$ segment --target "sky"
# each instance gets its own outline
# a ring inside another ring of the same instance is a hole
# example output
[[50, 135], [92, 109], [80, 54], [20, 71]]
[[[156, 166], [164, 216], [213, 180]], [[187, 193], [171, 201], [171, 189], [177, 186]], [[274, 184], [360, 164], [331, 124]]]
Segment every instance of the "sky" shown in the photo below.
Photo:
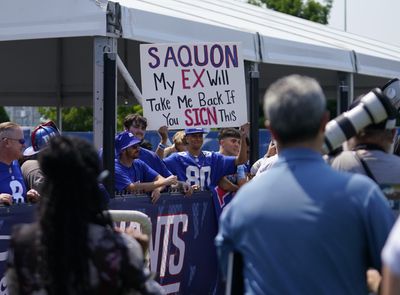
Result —
[[400, 18], [400, 0], [334, 0], [332, 9], [330, 14], [329, 25], [337, 29], [345, 30], [345, 10], [347, 15], [346, 31], [390, 44], [400, 47], [400, 42], [399, 23], [395, 20]]

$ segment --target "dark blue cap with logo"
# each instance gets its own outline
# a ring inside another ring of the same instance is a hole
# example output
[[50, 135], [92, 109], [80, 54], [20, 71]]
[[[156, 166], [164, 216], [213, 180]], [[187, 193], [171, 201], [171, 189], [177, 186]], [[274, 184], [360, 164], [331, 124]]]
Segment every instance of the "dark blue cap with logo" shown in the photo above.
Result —
[[203, 129], [205, 128], [186, 128], [185, 131], [185, 135], [187, 135], [199, 133], [205, 133], [207, 132]]
[[115, 140], [115, 148], [116, 152], [118, 155], [125, 149], [129, 147], [140, 143], [142, 141], [136, 137], [131, 133], [127, 131], [124, 131], [116, 135]]

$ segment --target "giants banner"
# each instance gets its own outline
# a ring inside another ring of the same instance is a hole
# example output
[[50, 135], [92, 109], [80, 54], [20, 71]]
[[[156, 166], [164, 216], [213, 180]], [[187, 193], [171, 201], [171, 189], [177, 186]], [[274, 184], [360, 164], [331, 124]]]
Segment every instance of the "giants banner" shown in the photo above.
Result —
[[[201, 192], [187, 198], [180, 194], [163, 194], [156, 204], [152, 204], [148, 196], [138, 196], [118, 197], [110, 201], [109, 209], [118, 210], [138, 210], [148, 215], [152, 223], [152, 237], [150, 245], [150, 270], [156, 274], [157, 281], [163, 286], [167, 294], [221, 294], [219, 282], [216, 254], [214, 244], [214, 238], [217, 232], [217, 222], [210, 192]], [[12, 225], [19, 223], [25, 223], [33, 221], [34, 206], [22, 204], [9, 207], [0, 207], [0, 273], [3, 278], [7, 256], [7, 251]], [[7, 294], [4, 278], [0, 282], [0, 295]]]

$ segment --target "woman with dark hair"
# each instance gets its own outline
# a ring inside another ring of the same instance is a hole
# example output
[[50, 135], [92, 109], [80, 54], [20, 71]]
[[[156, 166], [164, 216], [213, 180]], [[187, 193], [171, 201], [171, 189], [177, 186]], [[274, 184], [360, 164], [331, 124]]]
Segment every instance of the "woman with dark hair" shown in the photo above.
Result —
[[60, 136], [51, 139], [47, 149], [41, 152], [39, 162], [45, 178], [42, 191], [42, 197], [39, 204], [38, 219], [35, 223], [15, 227], [11, 239], [7, 272], [6, 274], [9, 294], [115, 294], [129, 294], [135, 292], [134, 294], [162, 294], [160, 286], [150, 278], [150, 272], [144, 268], [143, 252], [138, 242], [125, 234], [116, 232], [109, 215], [103, 212], [103, 196], [99, 189], [98, 178], [101, 171], [97, 154], [92, 145], [82, 139]]

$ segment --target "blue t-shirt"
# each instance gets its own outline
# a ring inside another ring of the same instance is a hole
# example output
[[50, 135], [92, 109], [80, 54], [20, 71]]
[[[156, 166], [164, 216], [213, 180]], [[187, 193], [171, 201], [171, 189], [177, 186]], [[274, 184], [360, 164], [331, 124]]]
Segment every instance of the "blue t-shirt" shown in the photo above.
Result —
[[243, 255], [245, 294], [367, 294], [366, 272], [368, 267], [381, 268], [380, 253], [394, 221], [394, 217], [385, 198], [375, 183], [365, 176], [339, 172], [335, 171], [324, 162], [320, 154], [308, 149], [293, 148], [280, 151], [279, 159], [273, 167], [240, 189], [228, 207], [222, 212], [219, 231], [216, 242], [222, 265], [226, 266], [229, 251], [236, 251]]
[[167, 167], [172, 174], [177, 176], [179, 181], [184, 181], [191, 185], [199, 185], [204, 190], [208, 190], [212, 186], [216, 186], [221, 178], [226, 175], [232, 174], [236, 172], [235, 161], [236, 157], [224, 156], [216, 152], [202, 151], [198, 157], [194, 157], [186, 151], [184, 152], [175, 153], [164, 159], [164, 161]]
[[150, 167], [145, 163], [139, 159], [135, 159], [131, 167], [127, 167], [120, 163], [119, 159], [115, 159], [115, 187], [116, 191], [122, 191], [128, 187], [131, 183], [140, 182], [152, 182], [159, 174]]
[[[164, 177], [166, 178], [172, 175], [172, 174], [168, 169], [165, 164], [159, 157], [156, 153], [147, 149], [140, 147], [139, 155], [139, 159], [146, 163], [149, 166], [159, 174]], [[98, 155], [99, 154], [100, 161], [102, 161], [103, 149], [104, 148], [100, 148]], [[118, 156], [117, 153], [115, 151], [115, 157], [117, 160]]]
[[18, 161], [14, 160], [9, 166], [4, 163], [0, 162], [0, 193], [6, 193], [12, 195], [14, 203], [24, 203], [26, 199], [26, 192], [27, 192], [26, 188], [20, 167]]
[[146, 163], [149, 166], [159, 174], [164, 177], [166, 178], [172, 175], [172, 174], [168, 169], [165, 164], [158, 156], [155, 152], [148, 150], [144, 148], [140, 148], [139, 155], [139, 159]]

